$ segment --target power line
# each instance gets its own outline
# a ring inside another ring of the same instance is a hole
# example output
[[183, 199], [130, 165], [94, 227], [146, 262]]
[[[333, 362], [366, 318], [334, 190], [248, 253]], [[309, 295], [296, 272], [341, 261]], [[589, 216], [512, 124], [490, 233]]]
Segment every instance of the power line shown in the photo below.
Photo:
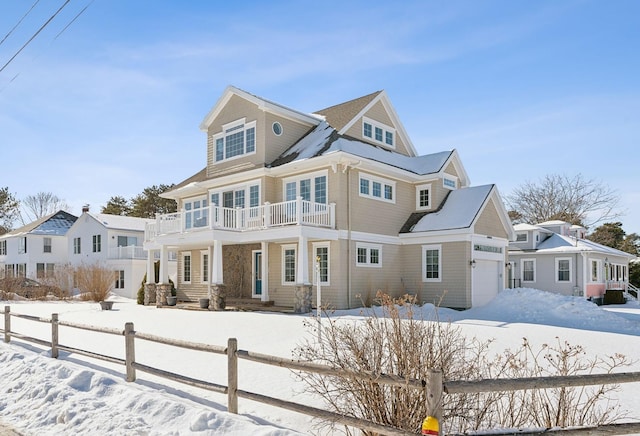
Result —
[[0, 42], [0, 46], [11, 34], [22, 22], [29, 14], [39, 2], [39, 0], [36, 0], [34, 4], [31, 7], [18, 22], [5, 36]]
[[41, 31], [45, 28], [70, 1], [71, 0], [66, 0], [64, 4], [41, 26], [38, 30], [14, 55], [0, 68], [0, 72], [2, 72], [18, 55]]
[[67, 30], [67, 28], [71, 26], [76, 19], [83, 13], [85, 12], [88, 7], [92, 4], [94, 0], [91, 0], [72, 20], [54, 37], [54, 41], [63, 33]]

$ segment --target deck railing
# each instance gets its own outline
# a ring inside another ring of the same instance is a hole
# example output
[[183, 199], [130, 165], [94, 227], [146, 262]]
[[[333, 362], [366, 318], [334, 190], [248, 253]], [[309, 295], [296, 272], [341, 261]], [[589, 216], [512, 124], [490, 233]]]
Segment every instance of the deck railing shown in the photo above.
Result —
[[335, 203], [330, 204], [311, 202], [298, 197], [297, 199], [278, 203], [265, 203], [264, 205], [246, 208], [228, 208], [213, 204], [207, 208], [198, 210], [183, 210], [169, 214], [158, 215], [155, 222], [147, 224], [145, 230], [145, 240], [149, 241], [160, 235], [180, 233], [186, 233], [210, 229], [217, 229], [242, 232], [258, 230], [275, 227], [293, 225], [302, 225], [320, 227], [335, 228]]

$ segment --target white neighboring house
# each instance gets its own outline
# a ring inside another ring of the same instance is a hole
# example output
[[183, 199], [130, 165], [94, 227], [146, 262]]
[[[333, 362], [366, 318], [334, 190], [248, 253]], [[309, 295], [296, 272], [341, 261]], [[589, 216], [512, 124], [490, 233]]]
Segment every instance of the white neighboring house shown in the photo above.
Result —
[[0, 236], [0, 277], [25, 277], [36, 280], [52, 277], [57, 267], [67, 264], [69, 256], [66, 234], [78, 218], [67, 212], [61, 210]]
[[[87, 208], [83, 208], [83, 213], [69, 230], [67, 234], [67, 240], [70, 265], [91, 264], [99, 263], [116, 271], [115, 282], [113, 293], [124, 297], [135, 299], [146, 270], [146, 265], [148, 253], [143, 247], [145, 224], [155, 221], [148, 219], [106, 214], [97, 214], [89, 212]], [[171, 260], [168, 264], [168, 275], [175, 283], [176, 277], [176, 262]]]
[[629, 291], [629, 262], [636, 257], [625, 252], [585, 239], [587, 229], [563, 221], [553, 220], [534, 225], [518, 224], [514, 226], [516, 239], [509, 244], [509, 287], [529, 287], [569, 295], [581, 296], [601, 302], [607, 293], [625, 292]]

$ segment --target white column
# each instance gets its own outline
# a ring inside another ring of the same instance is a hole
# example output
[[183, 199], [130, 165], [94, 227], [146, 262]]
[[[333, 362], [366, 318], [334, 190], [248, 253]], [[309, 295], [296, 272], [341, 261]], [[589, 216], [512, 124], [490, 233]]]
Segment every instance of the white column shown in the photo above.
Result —
[[309, 277], [308, 253], [307, 244], [307, 236], [300, 235], [298, 244], [297, 267], [297, 284], [310, 284]]
[[151, 283], [155, 283], [155, 277], [154, 266], [155, 252], [158, 250], [148, 250], [147, 267], [147, 278], [146, 283], [151, 284]]
[[162, 244], [160, 251], [160, 256], [159, 279], [159, 283], [162, 284], [168, 283], [167, 270], [168, 255], [166, 246]]
[[211, 277], [211, 284], [223, 284], [223, 272], [222, 249], [222, 242], [219, 240], [214, 240], [213, 251], [213, 260], [212, 258], [213, 267]]
[[262, 278], [262, 288], [261, 301], [269, 301], [268, 288], [268, 279], [269, 275], [268, 270], [268, 243], [263, 241], [261, 243], [261, 250], [262, 254], [261, 258], [262, 266], [261, 264]]

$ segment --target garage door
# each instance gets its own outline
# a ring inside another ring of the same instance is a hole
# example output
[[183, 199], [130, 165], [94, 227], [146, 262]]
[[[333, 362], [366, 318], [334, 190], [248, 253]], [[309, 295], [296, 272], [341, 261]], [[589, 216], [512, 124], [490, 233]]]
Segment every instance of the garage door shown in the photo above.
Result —
[[472, 271], [472, 307], [481, 306], [492, 300], [497, 294], [500, 289], [499, 283], [500, 275], [499, 267], [501, 263], [497, 261], [489, 260], [482, 260], [478, 259]]

